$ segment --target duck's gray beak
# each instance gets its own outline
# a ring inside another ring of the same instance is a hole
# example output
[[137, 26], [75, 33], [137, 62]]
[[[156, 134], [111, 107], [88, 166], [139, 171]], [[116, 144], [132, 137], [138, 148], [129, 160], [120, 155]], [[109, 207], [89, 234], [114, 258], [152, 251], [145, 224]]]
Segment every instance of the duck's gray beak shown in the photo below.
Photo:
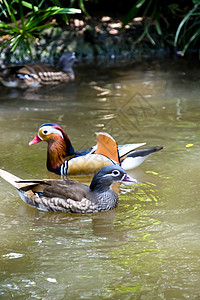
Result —
[[131, 182], [136, 184], [137, 182], [137, 180], [133, 178], [129, 175], [127, 173], [123, 176], [122, 181], [123, 182]]

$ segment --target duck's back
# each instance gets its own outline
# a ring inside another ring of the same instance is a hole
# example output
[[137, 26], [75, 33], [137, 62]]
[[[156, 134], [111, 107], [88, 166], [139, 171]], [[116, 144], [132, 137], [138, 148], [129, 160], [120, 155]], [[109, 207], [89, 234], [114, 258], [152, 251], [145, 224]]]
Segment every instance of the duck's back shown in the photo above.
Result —
[[75, 55], [73, 52], [68, 51], [62, 55], [59, 61], [57, 68], [47, 65], [43, 63], [38, 63], [26, 64], [18, 66], [10, 66], [3, 68], [0, 76], [0, 80], [2, 84], [8, 87], [19, 87], [23, 88], [30, 87], [35, 87], [49, 85], [55, 85], [60, 83], [65, 82], [73, 81], [75, 78], [74, 73], [72, 68], [73, 64], [76, 60]]
[[59, 70], [47, 65], [39, 63], [35, 63], [37, 64], [28, 64], [19, 69], [17, 73], [17, 74], [20, 80], [21, 79], [27, 80], [27, 85], [28, 83], [28, 79], [31, 83], [34, 79], [35, 80], [41, 85], [49, 85], [56, 84], [62, 82], [66, 82], [70, 81], [74, 79], [74, 75], [71, 73], [67, 73]]

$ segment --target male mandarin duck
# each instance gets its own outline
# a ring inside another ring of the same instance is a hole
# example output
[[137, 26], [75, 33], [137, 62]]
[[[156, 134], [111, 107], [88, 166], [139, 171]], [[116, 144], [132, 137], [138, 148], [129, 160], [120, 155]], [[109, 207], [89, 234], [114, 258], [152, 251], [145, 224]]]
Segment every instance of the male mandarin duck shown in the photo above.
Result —
[[16, 187], [22, 200], [26, 203], [40, 210], [46, 211], [59, 212], [88, 213], [106, 211], [115, 208], [118, 204], [118, 197], [111, 187], [115, 182], [129, 182], [136, 183], [136, 181], [127, 174], [120, 166], [114, 165], [110, 165], [102, 168], [95, 174], [90, 185], [90, 186], [71, 180], [54, 180], [50, 179], [40, 180], [23, 180], [5, 171], [0, 169], [0, 176]]
[[72, 67], [76, 60], [75, 53], [70, 51], [67, 51], [61, 56], [57, 66], [57, 68], [41, 63], [24, 64], [24, 65], [9, 67], [5, 68], [0, 77], [0, 80], [4, 86], [11, 87], [18, 87], [22, 88], [33, 87], [31, 88], [47, 85], [55, 85], [60, 83], [65, 82], [73, 81], [75, 77]]
[[138, 150], [134, 151], [134, 149], [145, 144], [145, 143], [118, 145], [110, 135], [106, 133], [99, 133], [97, 136], [97, 145], [91, 148], [91, 150], [87, 152], [83, 152], [75, 151], [65, 131], [58, 125], [54, 123], [46, 123], [40, 126], [38, 133], [34, 139], [28, 145], [32, 145], [42, 141], [47, 141], [47, 169], [50, 171], [63, 176], [69, 175], [92, 174], [96, 173], [101, 168], [106, 165], [110, 165], [114, 164], [121, 165], [122, 168], [126, 170], [130, 170], [138, 166], [152, 153], [161, 150], [162, 146], [153, 147], [146, 149]]

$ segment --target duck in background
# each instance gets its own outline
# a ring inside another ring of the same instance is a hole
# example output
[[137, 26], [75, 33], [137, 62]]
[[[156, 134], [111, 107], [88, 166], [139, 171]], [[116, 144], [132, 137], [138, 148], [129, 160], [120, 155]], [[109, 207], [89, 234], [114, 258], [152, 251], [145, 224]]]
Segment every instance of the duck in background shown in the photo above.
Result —
[[46, 123], [40, 126], [38, 133], [35, 137], [28, 145], [32, 145], [43, 141], [47, 141], [47, 169], [50, 171], [63, 176], [70, 175], [93, 174], [95, 173], [104, 166], [109, 165], [121, 165], [122, 168], [126, 170], [130, 170], [140, 165], [149, 155], [162, 149], [162, 146], [159, 146], [133, 151], [137, 148], [145, 144], [145, 143], [118, 145], [114, 139], [107, 133], [97, 133], [97, 145], [93, 147], [87, 152], [75, 151], [66, 133], [58, 124], [52, 123]]
[[136, 183], [136, 181], [127, 174], [120, 166], [114, 165], [106, 166], [99, 170], [94, 176], [90, 185], [90, 186], [71, 180], [53, 180], [49, 179], [41, 180], [23, 180], [5, 171], [0, 169], [0, 176], [10, 183], [17, 189], [22, 200], [26, 203], [40, 210], [46, 211], [57, 212], [87, 213], [106, 211], [117, 207], [118, 203], [118, 197], [111, 187], [115, 182], [129, 182]]
[[72, 81], [76, 78], [75, 77], [74, 72], [72, 68], [73, 65], [77, 60], [74, 52], [66, 51], [60, 58], [58, 63], [57, 68], [41, 63], [26, 64], [18, 66], [5, 67], [4, 71], [0, 75], [0, 80], [3, 85], [10, 88], [26, 88], [30, 87], [33, 88], [48, 85], [56, 85], [60, 83]]

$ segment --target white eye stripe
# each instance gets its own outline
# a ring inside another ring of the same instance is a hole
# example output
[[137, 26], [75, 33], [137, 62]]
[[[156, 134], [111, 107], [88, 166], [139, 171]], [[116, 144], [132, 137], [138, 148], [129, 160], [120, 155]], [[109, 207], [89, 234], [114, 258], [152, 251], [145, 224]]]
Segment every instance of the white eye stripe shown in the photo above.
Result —
[[104, 177], [111, 176], [111, 174], [106, 174], [101, 177]]
[[120, 171], [116, 170], [113, 170], [112, 173], [106, 174], [102, 176], [104, 177], [111, 176], [116, 177], [120, 175]]
[[59, 130], [50, 126], [45, 126], [41, 128], [38, 133], [38, 136], [42, 139], [41, 135], [40, 137], [40, 132], [44, 135], [53, 134], [57, 134], [59, 135], [64, 139], [62, 132]]

